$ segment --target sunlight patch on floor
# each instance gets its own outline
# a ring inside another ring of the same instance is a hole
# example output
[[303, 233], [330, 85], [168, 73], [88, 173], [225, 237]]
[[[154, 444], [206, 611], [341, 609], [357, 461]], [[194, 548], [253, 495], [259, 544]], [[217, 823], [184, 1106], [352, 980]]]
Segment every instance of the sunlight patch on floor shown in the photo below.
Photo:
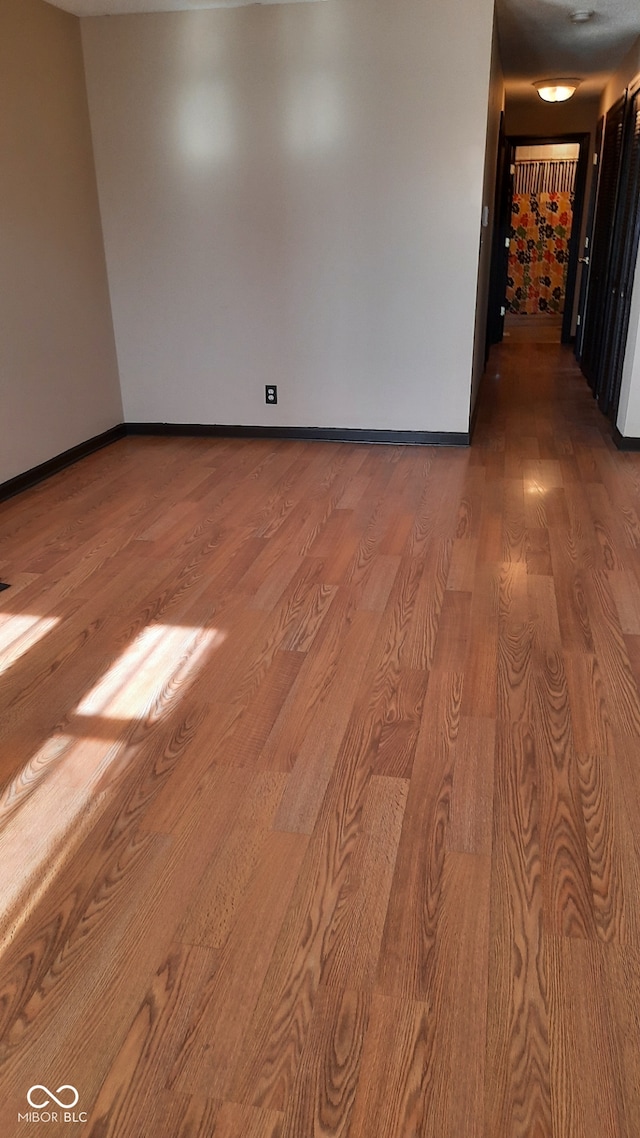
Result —
[[[87, 735], [75, 735], [73, 716], [66, 727], [51, 736], [4, 789], [0, 798], [0, 946], [7, 944], [16, 933], [16, 919], [21, 925], [43, 895], [57, 864], [90, 833], [109, 801], [124, 769], [139, 750], [128, 738], [93, 738], [89, 724]], [[137, 720], [162, 713], [180, 696], [211, 648], [223, 642], [227, 634], [216, 629], [173, 625], [149, 625], [129, 645], [77, 707], [77, 716], [95, 716], [110, 722], [115, 736], [122, 730], [122, 720], [134, 725]], [[58, 621], [30, 616], [5, 617], [0, 625], [0, 637], [6, 628], [5, 645], [25, 650]]]
[[93, 689], [78, 704], [77, 713], [83, 716], [100, 716], [110, 719], [144, 718], [158, 701], [163, 703], [172, 698], [190, 677], [207, 651], [225, 640], [225, 634], [215, 629], [167, 625], [150, 625], [144, 629], [130, 646], [123, 652]]
[[78, 844], [94, 825], [109, 790], [98, 793], [97, 789], [106, 771], [126, 748], [126, 743], [94, 738], [75, 739], [61, 735], [52, 737], [46, 745], [57, 753], [57, 764], [23, 804], [4, 825], [0, 834], [0, 907], [2, 932], [6, 938], [8, 924], [19, 903], [24, 911], [31, 911], [50, 875], [49, 871], [62, 847]]
[[4, 672], [59, 623], [59, 617], [45, 617], [29, 614], [14, 614], [0, 613], [0, 676]]
[[0, 825], [4, 825], [8, 817], [15, 812], [34, 791], [55, 765], [63, 758], [65, 753], [74, 741], [71, 736], [57, 735], [49, 739], [45, 743], [9, 783], [4, 786], [0, 795]]

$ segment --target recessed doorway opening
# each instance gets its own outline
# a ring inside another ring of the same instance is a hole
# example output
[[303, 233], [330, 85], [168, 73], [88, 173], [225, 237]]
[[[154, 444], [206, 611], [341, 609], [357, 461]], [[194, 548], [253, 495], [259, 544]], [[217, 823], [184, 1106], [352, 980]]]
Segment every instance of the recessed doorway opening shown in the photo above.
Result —
[[507, 136], [501, 123], [499, 145], [489, 307], [487, 325], [486, 356], [492, 344], [522, 340], [568, 344], [575, 340], [577, 324], [577, 288], [584, 201], [588, 177], [591, 136], [587, 133], [551, 137]]
[[578, 142], [523, 145], [515, 147], [504, 331], [505, 339], [560, 343], [566, 299], [570, 240], [573, 227], [576, 177], [580, 149]]

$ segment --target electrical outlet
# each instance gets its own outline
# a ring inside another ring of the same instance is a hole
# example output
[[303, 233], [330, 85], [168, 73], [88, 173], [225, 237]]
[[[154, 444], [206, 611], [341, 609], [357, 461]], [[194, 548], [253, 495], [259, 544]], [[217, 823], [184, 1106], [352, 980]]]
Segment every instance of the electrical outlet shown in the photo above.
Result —
[[265, 400], [267, 404], [277, 404], [278, 399], [277, 396], [277, 385], [265, 385]]

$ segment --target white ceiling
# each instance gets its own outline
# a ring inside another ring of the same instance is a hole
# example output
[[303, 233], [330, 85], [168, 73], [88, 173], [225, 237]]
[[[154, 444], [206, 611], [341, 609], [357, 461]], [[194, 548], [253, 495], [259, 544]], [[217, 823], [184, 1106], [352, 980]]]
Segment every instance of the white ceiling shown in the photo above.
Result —
[[[532, 80], [558, 76], [591, 79], [589, 86], [602, 86], [606, 74], [616, 69], [626, 53], [640, 34], [640, 0], [526, 0], [496, 0], [496, 5], [502, 61], [506, 80]], [[572, 23], [571, 12], [592, 9], [594, 16], [587, 23]]]

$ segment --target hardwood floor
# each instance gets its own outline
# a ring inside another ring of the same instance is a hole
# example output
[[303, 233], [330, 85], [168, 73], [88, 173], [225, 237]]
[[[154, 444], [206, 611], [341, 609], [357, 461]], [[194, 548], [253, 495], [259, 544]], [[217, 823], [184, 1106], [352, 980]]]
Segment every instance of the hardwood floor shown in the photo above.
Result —
[[505, 343], [549, 343], [560, 344], [563, 319], [562, 315], [553, 315], [542, 313], [531, 315], [520, 315], [507, 313], [504, 322], [504, 333]]
[[[0, 577], [12, 584], [0, 597], [1, 774], [0, 811], [0, 1135], [34, 1133], [119, 1138], [638, 1138], [640, 1129], [640, 455], [618, 453], [568, 350], [552, 344], [512, 344], [495, 353], [485, 380], [476, 434], [471, 449], [379, 447], [286, 441], [125, 438], [0, 507]], [[68, 1123], [50, 1091], [68, 1106], [79, 1095]]]

